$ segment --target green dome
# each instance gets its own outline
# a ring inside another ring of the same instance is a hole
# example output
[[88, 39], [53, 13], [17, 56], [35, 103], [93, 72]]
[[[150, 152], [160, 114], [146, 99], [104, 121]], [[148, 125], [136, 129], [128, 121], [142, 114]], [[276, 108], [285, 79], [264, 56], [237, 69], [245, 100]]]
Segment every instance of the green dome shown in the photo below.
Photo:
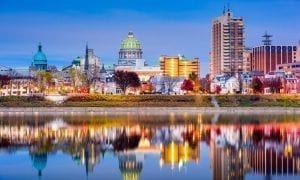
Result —
[[133, 32], [129, 32], [127, 38], [122, 41], [121, 45], [121, 49], [141, 49], [141, 45], [139, 41], [135, 38]]
[[47, 60], [46, 56], [42, 51], [42, 46], [40, 43], [38, 47], [38, 52], [35, 54], [33, 59], [35, 64], [47, 64]]
[[31, 67], [35, 68], [37, 70], [46, 70], [47, 68], [47, 60], [46, 56], [43, 52], [42, 50], [42, 46], [40, 42], [38, 46], [38, 51], [36, 53], [33, 57], [32, 67], [31, 65]]

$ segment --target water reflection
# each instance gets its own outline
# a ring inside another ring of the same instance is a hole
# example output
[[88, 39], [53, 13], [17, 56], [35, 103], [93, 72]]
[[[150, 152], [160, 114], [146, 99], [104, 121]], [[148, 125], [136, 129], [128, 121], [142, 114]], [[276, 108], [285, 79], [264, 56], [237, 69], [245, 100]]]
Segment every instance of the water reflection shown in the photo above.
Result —
[[[300, 144], [299, 140], [300, 130], [300, 125], [297, 121], [298, 117], [293, 116], [292, 120], [285, 119], [281, 122], [271, 120], [267, 117], [246, 123], [238, 119], [228, 120], [226, 124], [220, 122], [226, 121], [220, 118], [230, 119], [230, 117], [220, 116], [216, 122], [214, 115], [205, 117], [200, 114], [189, 116], [185, 115], [181, 117], [170, 116], [166, 117], [138, 117], [146, 121], [139, 121], [130, 116], [124, 120], [113, 117], [106, 117], [99, 120], [95, 117], [25, 117], [21, 116], [15, 117], [1, 117], [0, 136], [0, 146], [3, 154], [12, 154], [24, 149], [28, 150], [32, 166], [37, 170], [37, 176], [41, 177], [51, 156], [61, 152], [71, 157], [74, 163], [82, 166], [87, 176], [93, 173], [95, 168], [108, 153], [112, 153], [118, 161], [118, 167], [123, 179], [140, 179], [144, 168], [147, 164], [147, 156], [159, 156], [156, 166], [163, 167], [179, 172], [183, 169], [187, 169], [189, 165], [199, 166], [200, 158], [200, 146], [209, 146], [209, 152], [201, 155], [203, 157], [209, 156], [210, 163], [206, 162], [203, 164], [210, 167], [210, 172], [200, 172], [211, 174], [211, 179], [245, 179], [247, 174], [258, 176], [300, 176]], [[199, 174], [199, 171], [190, 171], [189, 173]], [[154, 119], [147, 122], [147, 118]]]

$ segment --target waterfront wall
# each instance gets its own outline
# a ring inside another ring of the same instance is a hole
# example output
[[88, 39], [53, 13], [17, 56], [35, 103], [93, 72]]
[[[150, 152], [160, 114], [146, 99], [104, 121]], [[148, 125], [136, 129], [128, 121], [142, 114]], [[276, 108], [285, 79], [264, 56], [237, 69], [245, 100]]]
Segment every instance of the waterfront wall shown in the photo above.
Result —
[[129, 114], [127, 113], [134, 114], [151, 114], [155, 115], [173, 113], [177, 114], [182, 113], [202, 113], [213, 114], [217, 113], [224, 114], [236, 114], [234, 113], [243, 114], [285, 114], [283, 113], [292, 114], [300, 114], [300, 107], [239, 107], [222, 107], [218, 108], [214, 107], [2, 107], [0, 110], [0, 115], [7, 114], [49, 114], [56, 115], [67, 114], [89, 114], [102, 115], [109, 114], [107, 115]]

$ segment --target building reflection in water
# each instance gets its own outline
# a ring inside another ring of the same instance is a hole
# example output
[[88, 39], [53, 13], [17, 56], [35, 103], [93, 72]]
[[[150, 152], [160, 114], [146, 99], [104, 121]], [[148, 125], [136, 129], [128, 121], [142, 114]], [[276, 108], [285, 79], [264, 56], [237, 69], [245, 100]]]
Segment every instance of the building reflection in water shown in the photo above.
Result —
[[211, 129], [210, 154], [211, 160], [211, 167], [213, 171], [213, 179], [244, 179], [244, 175], [247, 173], [252, 173], [263, 176], [277, 176], [300, 175], [300, 152], [299, 145], [300, 126], [292, 124], [278, 124], [272, 125], [262, 125], [226, 126], [213, 126]]
[[180, 170], [190, 163], [197, 164], [200, 160], [200, 144], [207, 144], [210, 148], [210, 165], [213, 179], [244, 179], [247, 173], [252, 173], [263, 176], [292, 175], [300, 175], [300, 125], [291, 123], [275, 124], [249, 124], [241, 125], [237, 124], [221, 125], [204, 123], [199, 115], [195, 121], [186, 121], [178, 123], [174, 120], [170, 123], [138, 123], [126, 124], [122, 120], [112, 125], [103, 123], [78, 123], [57, 118], [52, 121], [48, 121], [41, 123], [36, 122], [31, 124], [21, 121], [16, 121], [13, 123], [2, 119], [0, 129], [0, 148], [9, 153], [13, 152], [25, 147], [28, 148], [33, 167], [37, 170], [38, 176], [42, 176], [42, 172], [47, 169], [47, 161], [49, 158], [49, 154], [54, 154], [59, 151], [64, 153], [70, 155], [75, 163], [83, 166], [87, 175], [93, 172], [96, 165], [100, 163], [106, 152], [113, 152], [119, 161], [119, 169], [124, 180], [129, 179], [139, 179], [143, 169], [143, 165], [149, 154], [154, 154], [160, 157], [158, 165]]

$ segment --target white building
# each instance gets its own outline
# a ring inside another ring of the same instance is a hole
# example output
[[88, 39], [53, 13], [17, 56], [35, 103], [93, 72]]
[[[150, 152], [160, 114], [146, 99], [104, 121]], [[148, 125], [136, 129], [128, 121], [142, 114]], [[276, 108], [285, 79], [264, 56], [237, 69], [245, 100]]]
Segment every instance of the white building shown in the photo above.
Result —
[[219, 86], [221, 89], [220, 93], [223, 94], [234, 94], [239, 92], [240, 90], [240, 84], [238, 78], [237, 78], [233, 76], [230, 77], [229, 75], [219, 75], [214, 78], [213, 79], [211, 83], [211, 92], [216, 92], [217, 87]]

